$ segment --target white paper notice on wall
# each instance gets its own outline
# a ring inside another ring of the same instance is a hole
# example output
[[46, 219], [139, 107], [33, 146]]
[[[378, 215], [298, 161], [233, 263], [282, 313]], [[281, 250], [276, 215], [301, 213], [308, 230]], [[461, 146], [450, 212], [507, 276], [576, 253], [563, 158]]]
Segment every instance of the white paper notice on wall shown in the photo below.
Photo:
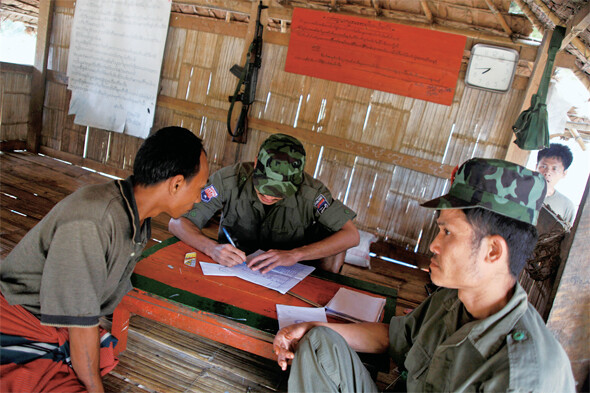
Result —
[[163, 55], [168, 28], [171, 6], [171, 0], [77, 0], [76, 4], [69, 52], [67, 74], [69, 79], [68, 87], [72, 92], [69, 114], [75, 114], [74, 123], [124, 133], [143, 138], [147, 137], [153, 122]]

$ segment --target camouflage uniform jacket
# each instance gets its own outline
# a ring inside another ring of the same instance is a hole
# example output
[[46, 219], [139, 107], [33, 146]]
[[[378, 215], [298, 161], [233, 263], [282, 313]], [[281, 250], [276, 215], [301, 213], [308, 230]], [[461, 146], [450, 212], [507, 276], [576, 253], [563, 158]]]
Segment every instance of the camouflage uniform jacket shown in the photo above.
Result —
[[536, 311], [528, 302], [526, 293], [520, 284], [516, 284], [515, 293], [504, 308], [495, 314], [483, 320], [473, 320], [457, 296], [457, 290], [440, 289], [406, 317], [392, 317], [389, 330], [390, 342], [390, 353], [394, 361], [408, 370], [407, 381], [408, 391], [449, 392], [477, 391], [512, 392], [574, 392], [575, 388], [570, 363], [566, 354]]
[[290, 249], [315, 242], [341, 229], [344, 224], [355, 217], [356, 213], [337, 200], [333, 199], [329, 190], [319, 181], [305, 173], [303, 182], [295, 194], [280, 201], [266, 209], [257, 196], [252, 182], [253, 163], [240, 163], [221, 169], [210, 176], [208, 185], [203, 189], [201, 203], [194, 205], [192, 210], [183, 215], [201, 229], [217, 211], [222, 210], [221, 224], [219, 234], [219, 242], [226, 242], [221, 226], [227, 229], [236, 242], [237, 246], [248, 254], [259, 249]]

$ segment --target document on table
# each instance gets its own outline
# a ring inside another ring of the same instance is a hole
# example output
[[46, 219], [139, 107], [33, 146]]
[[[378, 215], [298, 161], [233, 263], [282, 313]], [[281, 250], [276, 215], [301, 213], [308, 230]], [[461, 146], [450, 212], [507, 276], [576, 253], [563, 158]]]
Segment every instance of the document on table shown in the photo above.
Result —
[[332, 315], [349, 320], [353, 322], [360, 322], [364, 321], [371, 322], [377, 322], [382, 312], [385, 305], [385, 299], [372, 296], [344, 288], [340, 288], [336, 294], [326, 306], [326, 314]]
[[[201, 267], [204, 275], [235, 276], [245, 280], [277, 291], [284, 294], [301, 281], [315, 269], [314, 267], [297, 263], [291, 266], [280, 266], [265, 274], [250, 269], [246, 264], [242, 264], [232, 267], [227, 267], [214, 263], [200, 262]], [[259, 250], [248, 256], [247, 261], [265, 251]]]
[[279, 326], [279, 330], [285, 327], [295, 323], [315, 321], [323, 322], [327, 322], [327, 320], [325, 308], [303, 307], [285, 305], [277, 304], [276, 307]]

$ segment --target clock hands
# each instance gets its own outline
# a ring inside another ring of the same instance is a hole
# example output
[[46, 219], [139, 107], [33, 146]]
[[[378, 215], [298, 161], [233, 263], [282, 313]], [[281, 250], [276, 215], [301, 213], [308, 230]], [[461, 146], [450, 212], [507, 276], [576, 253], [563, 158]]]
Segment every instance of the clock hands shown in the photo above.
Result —
[[484, 74], [491, 70], [491, 68], [489, 67], [486, 68], [482, 67], [480, 68], [476, 68], [479, 70], [483, 69], [486, 70], [481, 73]]

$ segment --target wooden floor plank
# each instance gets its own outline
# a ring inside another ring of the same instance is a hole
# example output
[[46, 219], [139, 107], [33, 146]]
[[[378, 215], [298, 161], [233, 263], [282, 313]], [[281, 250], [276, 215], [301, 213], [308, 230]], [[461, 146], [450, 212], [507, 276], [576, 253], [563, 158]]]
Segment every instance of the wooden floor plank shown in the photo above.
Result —
[[[280, 387], [284, 376], [276, 364], [269, 360], [244, 352], [235, 353], [233, 349], [204, 338], [134, 315], [130, 321], [128, 347], [120, 356], [120, 362], [112, 373], [119, 378], [127, 378], [131, 383], [139, 385], [149, 390], [166, 392], [191, 391], [221, 392], [248, 391], [272, 392], [277, 391], [274, 387]], [[108, 322], [103, 319], [102, 325], [108, 328]]]
[[35, 219], [40, 220], [49, 212], [54, 205], [53, 203], [49, 202], [45, 199], [40, 199], [36, 202], [32, 203], [33, 202], [26, 201], [20, 198], [13, 198], [3, 193], [0, 193], [0, 204], [3, 208], [14, 211], [19, 212]]
[[43, 182], [36, 184], [27, 179], [20, 177], [3, 170], [0, 173], [1, 177], [0, 186], [0, 191], [2, 190], [4, 185], [7, 184], [12, 185], [20, 189], [24, 192], [27, 192], [34, 195], [38, 195], [44, 197], [57, 203], [67, 195], [62, 191], [56, 190], [49, 185]]

